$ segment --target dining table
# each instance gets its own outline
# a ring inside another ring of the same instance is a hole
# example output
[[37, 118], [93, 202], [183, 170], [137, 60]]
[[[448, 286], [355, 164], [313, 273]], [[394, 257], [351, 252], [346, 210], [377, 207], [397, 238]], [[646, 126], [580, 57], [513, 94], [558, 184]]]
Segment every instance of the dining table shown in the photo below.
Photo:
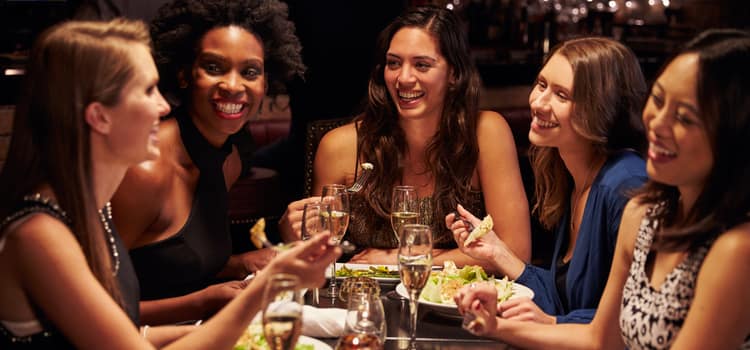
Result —
[[[418, 318], [416, 336], [416, 347], [410, 347], [409, 316], [409, 301], [405, 299], [396, 299], [387, 293], [395, 288], [395, 284], [380, 283], [381, 291], [380, 296], [383, 306], [387, 325], [386, 340], [384, 344], [384, 350], [416, 349], [423, 350], [498, 349], [514, 349], [506, 344], [473, 335], [461, 327], [462, 319], [450, 317], [436, 313], [422, 305], [418, 308]], [[322, 287], [319, 293], [313, 291], [305, 294], [305, 304], [319, 308], [347, 308], [346, 302], [338, 298], [326, 297]], [[338, 338], [318, 338], [335, 349]]]

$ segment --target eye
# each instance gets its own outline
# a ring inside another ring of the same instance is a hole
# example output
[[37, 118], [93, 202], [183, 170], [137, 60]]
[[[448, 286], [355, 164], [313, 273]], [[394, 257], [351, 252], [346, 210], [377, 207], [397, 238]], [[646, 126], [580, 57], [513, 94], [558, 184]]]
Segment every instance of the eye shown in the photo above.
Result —
[[256, 67], [249, 67], [242, 72], [243, 77], [244, 77], [249, 80], [254, 80], [256, 79], [263, 74], [263, 70]]
[[653, 102], [656, 107], [660, 108], [664, 105], [664, 101], [663, 97], [660, 96], [655, 93], [652, 92], [650, 96], [651, 101]]
[[423, 62], [417, 62], [415, 66], [417, 69], [418, 70], [422, 72], [425, 72], [431, 68], [431, 66], [429, 63]]
[[222, 73], [222, 68], [219, 64], [212, 62], [207, 62], [202, 65], [202, 66], [204, 70], [208, 73], [213, 75]]
[[152, 86], [148, 86], [146, 90], [147, 95], [152, 95], [156, 90], [156, 85], [150, 85]]
[[543, 91], [545, 90], [547, 86], [546, 82], [540, 79], [537, 79], [535, 83], [536, 83], [537, 88], [541, 91]]
[[392, 70], [400, 68], [401, 64], [400, 61], [390, 59], [386, 61], [386, 66], [390, 69]]
[[569, 99], [569, 97], [567, 93], [563, 91], [558, 91], [556, 94], [556, 96], [560, 99], [564, 101], [568, 101]]

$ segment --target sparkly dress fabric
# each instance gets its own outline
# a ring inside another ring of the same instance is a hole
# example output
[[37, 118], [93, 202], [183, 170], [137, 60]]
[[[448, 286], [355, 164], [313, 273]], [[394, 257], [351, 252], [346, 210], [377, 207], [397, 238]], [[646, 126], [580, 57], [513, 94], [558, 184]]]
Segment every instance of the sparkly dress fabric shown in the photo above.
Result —
[[[0, 349], [74, 349], [72, 345], [59, 331], [55, 326], [45, 319], [41, 311], [37, 310], [38, 319], [24, 322], [12, 322], [0, 320]], [[135, 326], [139, 326], [139, 285], [129, 255], [125, 253], [126, 249], [110, 220], [109, 224], [117, 252], [124, 252], [118, 253], [119, 265], [116, 277], [123, 300], [124, 310]], [[13, 223], [35, 213], [43, 213], [53, 216], [67, 225], [69, 222], [64, 212], [55, 204], [41, 196], [30, 196], [25, 198], [16, 211], [3, 220], [0, 224], [0, 232]], [[12, 323], [17, 324], [21, 323], [34, 325], [40, 331], [24, 336], [17, 336], [7, 327]], [[2, 254], [4, 242], [0, 242], [0, 254]]]

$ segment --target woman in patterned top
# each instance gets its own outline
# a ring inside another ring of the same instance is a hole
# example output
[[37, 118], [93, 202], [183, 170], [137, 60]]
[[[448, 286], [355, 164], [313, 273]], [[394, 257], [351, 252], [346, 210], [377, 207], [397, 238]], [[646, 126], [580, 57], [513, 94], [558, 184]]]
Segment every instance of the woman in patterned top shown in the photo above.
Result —
[[747, 180], [750, 175], [750, 154], [744, 150], [750, 127], [750, 34], [733, 30], [713, 30], [701, 34], [667, 65], [652, 87], [651, 94], [643, 113], [649, 144], [647, 170], [650, 180], [639, 195], [630, 201], [624, 211], [612, 269], [596, 315], [590, 325], [542, 325], [496, 318], [495, 292], [488, 285], [469, 286], [461, 290], [456, 297], [460, 312], [477, 317], [468, 327], [474, 333], [492, 337], [523, 348], [581, 348], [614, 349], [626, 346], [631, 349], [723, 349], [750, 348], [750, 279], [750, 185]]

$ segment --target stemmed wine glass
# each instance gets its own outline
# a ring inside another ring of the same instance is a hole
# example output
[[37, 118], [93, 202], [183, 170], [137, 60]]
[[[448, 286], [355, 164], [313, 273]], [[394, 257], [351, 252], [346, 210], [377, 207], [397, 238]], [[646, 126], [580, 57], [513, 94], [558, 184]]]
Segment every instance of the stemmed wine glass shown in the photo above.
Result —
[[419, 219], [418, 200], [416, 188], [413, 186], [408, 186], [400, 185], [394, 187], [392, 191], [391, 206], [391, 222], [394, 233], [397, 240], [398, 241], [400, 237], [400, 229], [402, 225], [409, 224], [417, 224]]
[[344, 333], [336, 346], [336, 350], [371, 349], [383, 349], [383, 345], [386, 337], [386, 322], [383, 305], [378, 293], [357, 292], [348, 296], [348, 305], [345, 323]]
[[[341, 184], [329, 184], [323, 186], [321, 198], [322, 203], [329, 205], [329, 214], [332, 237], [335, 243], [340, 243], [348, 228], [350, 208], [349, 199], [349, 194], [345, 186]], [[336, 265], [334, 261], [332, 265], [330, 282], [327, 291], [326, 295], [330, 297], [337, 297], [338, 293], [336, 282]]]
[[302, 322], [303, 299], [299, 281], [296, 276], [288, 274], [276, 274], [271, 277], [268, 283], [265, 287], [263, 298], [265, 307], [263, 310], [262, 318], [264, 335], [270, 349], [275, 350], [293, 350], [301, 333]]
[[418, 299], [430, 275], [432, 268], [432, 232], [429, 226], [417, 224], [406, 224], [401, 227], [400, 236], [400, 241], [398, 254], [399, 270], [402, 283], [409, 293], [410, 327], [411, 348], [415, 347]]
[[303, 213], [301, 235], [302, 240], [306, 240], [317, 234], [327, 230], [331, 230], [330, 214], [330, 206], [331, 205], [319, 202], [313, 202], [309, 203], [306, 203], [303, 208]]

